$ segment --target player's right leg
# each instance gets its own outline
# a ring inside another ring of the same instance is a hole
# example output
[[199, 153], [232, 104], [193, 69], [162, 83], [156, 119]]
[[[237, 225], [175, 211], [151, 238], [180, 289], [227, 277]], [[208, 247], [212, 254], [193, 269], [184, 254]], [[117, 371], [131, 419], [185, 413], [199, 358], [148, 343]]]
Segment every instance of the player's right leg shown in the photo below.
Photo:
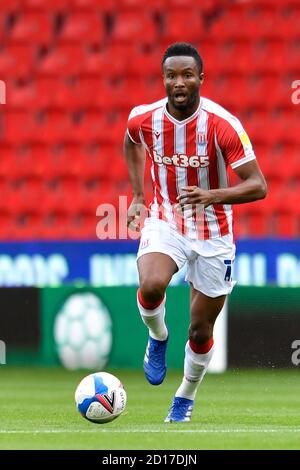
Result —
[[165, 291], [173, 275], [178, 269], [174, 260], [169, 256], [163, 253], [157, 252], [152, 252], [143, 255], [138, 258], [138, 268], [140, 284], [137, 301], [139, 310], [143, 321], [149, 330], [149, 338], [144, 359], [144, 370], [147, 380], [153, 385], [159, 385], [164, 380], [166, 373], [166, 352], [168, 337], [168, 331], [165, 322]]
[[138, 305], [140, 312], [142, 318], [149, 330], [149, 339], [144, 361], [144, 370], [147, 380], [154, 385], [159, 385], [164, 379], [166, 372], [166, 363], [165, 359], [168, 336], [168, 332], [164, 321], [165, 315], [165, 291], [174, 273], [178, 271], [185, 263], [187, 259], [184, 239], [178, 235], [177, 231], [170, 226], [167, 222], [162, 220], [148, 218], [145, 222], [142, 232], [139, 249], [137, 257], [140, 286], [138, 293]]

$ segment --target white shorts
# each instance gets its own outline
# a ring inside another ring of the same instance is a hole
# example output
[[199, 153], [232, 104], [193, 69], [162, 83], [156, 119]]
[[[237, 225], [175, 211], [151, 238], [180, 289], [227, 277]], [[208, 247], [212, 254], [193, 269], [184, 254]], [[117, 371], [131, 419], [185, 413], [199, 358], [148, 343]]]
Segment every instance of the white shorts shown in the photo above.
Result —
[[231, 293], [236, 282], [232, 281], [232, 271], [235, 254], [235, 246], [231, 234], [217, 238], [204, 240], [192, 239], [179, 233], [166, 222], [161, 220], [148, 218], [142, 230], [137, 260], [143, 255], [148, 253], [157, 252], [163, 253], [171, 257], [175, 261], [179, 271], [187, 261], [187, 269], [186, 280], [193, 285], [194, 288], [212, 298]]

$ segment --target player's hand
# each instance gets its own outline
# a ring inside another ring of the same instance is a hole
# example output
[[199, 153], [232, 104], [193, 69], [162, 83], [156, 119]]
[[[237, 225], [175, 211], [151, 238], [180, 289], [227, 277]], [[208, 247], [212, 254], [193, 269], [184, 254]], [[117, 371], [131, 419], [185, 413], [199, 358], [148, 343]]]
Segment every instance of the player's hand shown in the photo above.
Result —
[[179, 207], [180, 206], [183, 207], [187, 205], [195, 205], [200, 204], [205, 208], [214, 203], [214, 198], [211, 192], [208, 190], [203, 189], [196, 186], [187, 186], [180, 189], [181, 194], [177, 197]]
[[135, 231], [140, 231], [140, 226], [141, 224], [147, 216], [148, 215], [148, 211], [145, 205], [145, 200], [142, 198], [133, 198], [133, 199], [128, 209], [127, 214], [127, 227], [132, 230]]

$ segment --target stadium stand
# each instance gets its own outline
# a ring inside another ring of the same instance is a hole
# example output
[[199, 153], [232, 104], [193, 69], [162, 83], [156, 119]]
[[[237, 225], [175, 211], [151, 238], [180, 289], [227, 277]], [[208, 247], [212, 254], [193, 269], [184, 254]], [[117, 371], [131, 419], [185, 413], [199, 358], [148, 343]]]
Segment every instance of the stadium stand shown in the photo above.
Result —
[[[300, 134], [298, 127], [300, 112], [291, 102], [292, 82], [300, 76], [300, 5], [298, 0], [248, 0], [240, 1], [218, 0], [156, 0], [144, 3], [136, 0], [0, 0], [0, 77], [7, 85], [7, 104], [0, 107], [0, 187], [2, 194], [0, 205], [0, 239], [26, 239], [95, 238], [96, 208], [100, 202], [116, 203], [118, 194], [131, 194], [122, 151], [122, 144], [128, 113], [133, 106], [158, 99], [164, 95], [160, 66], [162, 52], [171, 41], [184, 40], [194, 43], [204, 58], [205, 81], [201, 94], [219, 102], [240, 117], [250, 136], [269, 184], [269, 197], [264, 201], [234, 207], [236, 236], [297, 236], [300, 230], [299, 218], [300, 168], [299, 162]], [[147, 199], [152, 186], [147, 182]]]

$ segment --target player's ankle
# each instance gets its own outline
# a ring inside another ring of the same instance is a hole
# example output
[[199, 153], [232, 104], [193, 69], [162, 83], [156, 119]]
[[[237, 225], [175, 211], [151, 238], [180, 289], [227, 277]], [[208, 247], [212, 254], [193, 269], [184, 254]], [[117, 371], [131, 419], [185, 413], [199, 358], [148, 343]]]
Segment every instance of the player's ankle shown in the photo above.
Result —
[[154, 339], [160, 341], [165, 341], [168, 337], [168, 331], [166, 326], [165, 325], [163, 329], [162, 327], [160, 331], [154, 331], [151, 329], [149, 329], [149, 335]]

